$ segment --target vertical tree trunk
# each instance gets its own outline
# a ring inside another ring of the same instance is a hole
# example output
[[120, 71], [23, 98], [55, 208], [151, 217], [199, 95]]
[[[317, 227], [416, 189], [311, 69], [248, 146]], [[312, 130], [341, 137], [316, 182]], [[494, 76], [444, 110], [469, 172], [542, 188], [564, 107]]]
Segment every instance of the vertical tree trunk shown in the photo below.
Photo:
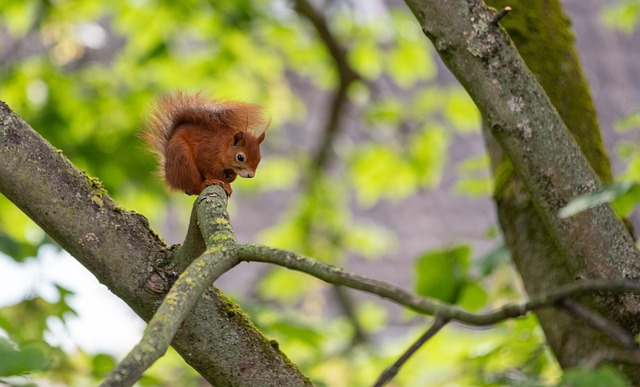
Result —
[[[592, 99], [574, 47], [574, 43], [569, 21], [563, 12], [559, 0], [534, 0], [514, 7], [513, 11], [501, 21], [530, 69], [534, 73], [594, 170], [603, 182], [611, 181], [612, 175], [610, 164], [602, 140]], [[574, 280], [576, 273], [562, 263], [561, 253], [545, 228], [520, 180], [491, 134], [484, 131], [492, 161], [492, 167], [496, 183], [495, 194], [499, 221], [515, 264], [522, 277], [527, 292], [533, 294], [547, 291]], [[548, 342], [563, 368], [569, 368], [583, 364], [611, 344], [601, 333], [560, 311], [551, 309], [537, 313]], [[625, 367], [625, 371], [630, 378], [637, 380], [640, 376], [638, 367]], [[511, 4], [503, 0], [487, 0], [488, 4], [499, 9]]]
[[[560, 219], [557, 214], [570, 200], [583, 193], [592, 192], [610, 177], [592, 106], [572, 45], [572, 38], [558, 0], [531, 0], [513, 12], [521, 16], [523, 20], [511, 20], [519, 29], [512, 29], [525, 56], [542, 57], [543, 62], [531, 65], [542, 83], [552, 87], [545, 91], [527, 67], [515, 47], [498, 24], [495, 12], [488, 9], [482, 0], [439, 1], [435, 0], [405, 0], [446, 65], [463, 85], [481, 111], [495, 142], [488, 141], [493, 160], [499, 218], [528, 292], [533, 293], [584, 278], [640, 278], [640, 254], [627, 230], [609, 205], [598, 206], [568, 219]], [[621, 353], [620, 346], [613, 343], [603, 334], [557, 312], [539, 314], [552, 348], [564, 368]], [[591, 296], [580, 299], [633, 334], [640, 332], [640, 304], [636, 296], [624, 295], [620, 297]], [[634, 381], [640, 380], [640, 368], [616, 361], [617, 365]], [[558, 104], [575, 102], [563, 108], [561, 117], [552, 101]], [[500, 146], [511, 162], [505, 162]]]

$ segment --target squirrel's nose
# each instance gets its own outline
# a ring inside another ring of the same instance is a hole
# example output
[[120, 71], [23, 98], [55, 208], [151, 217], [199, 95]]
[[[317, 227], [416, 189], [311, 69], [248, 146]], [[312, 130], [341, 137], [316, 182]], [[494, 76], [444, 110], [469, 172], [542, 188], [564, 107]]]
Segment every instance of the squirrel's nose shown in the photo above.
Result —
[[249, 178], [253, 178], [255, 175], [255, 173], [253, 173], [249, 172], [246, 177]]

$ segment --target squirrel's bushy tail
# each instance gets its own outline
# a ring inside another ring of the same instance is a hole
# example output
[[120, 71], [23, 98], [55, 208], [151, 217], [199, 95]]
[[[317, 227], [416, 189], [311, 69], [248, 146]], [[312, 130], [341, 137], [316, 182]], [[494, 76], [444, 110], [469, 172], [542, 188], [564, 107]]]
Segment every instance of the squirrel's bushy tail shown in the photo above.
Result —
[[240, 131], [252, 133], [258, 135], [265, 131], [268, 125], [267, 121], [264, 117], [262, 106], [255, 104], [232, 101], [220, 101], [206, 98], [199, 93], [191, 94], [182, 92], [177, 93], [160, 98], [148, 118], [147, 124], [143, 129], [140, 136], [149, 146], [152, 152], [156, 154], [160, 170], [163, 171], [165, 166], [165, 151], [168, 142], [176, 128], [183, 124], [193, 124], [214, 130], [225, 128], [234, 132]]

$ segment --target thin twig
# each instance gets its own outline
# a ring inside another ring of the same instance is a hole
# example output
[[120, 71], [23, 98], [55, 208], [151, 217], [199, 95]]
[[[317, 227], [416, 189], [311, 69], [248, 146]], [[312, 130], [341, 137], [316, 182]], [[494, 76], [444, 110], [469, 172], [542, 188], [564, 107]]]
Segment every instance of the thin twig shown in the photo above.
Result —
[[507, 6], [495, 14], [490, 23], [495, 26], [497, 26], [500, 20], [509, 13], [512, 9], [511, 7]]
[[426, 332], [421, 335], [416, 342], [415, 342], [389, 367], [382, 373], [374, 385], [374, 387], [382, 387], [393, 378], [396, 376], [400, 369], [413, 354], [427, 342], [431, 338], [441, 330], [450, 320], [437, 316], [436, 316], [432, 325], [428, 328]]
[[[334, 63], [338, 76], [338, 84], [330, 99], [330, 104], [320, 139], [316, 142], [317, 147], [312, 157], [304, 194], [313, 195], [313, 190], [317, 189], [317, 182], [330, 160], [331, 150], [335, 138], [342, 128], [343, 124], [343, 114], [348, 102], [348, 89], [353, 82], [361, 78], [348, 62], [346, 49], [331, 32], [325, 15], [314, 8], [308, 0], [296, 0], [295, 7], [298, 14], [309, 21], [326, 47]], [[367, 340], [365, 331], [355, 316], [349, 294], [343, 289], [335, 287], [333, 291], [346, 316], [354, 328], [353, 344]], [[308, 239], [314, 233], [312, 220], [308, 219], [302, 227]]]
[[623, 328], [596, 312], [586, 307], [582, 304], [570, 298], [563, 298], [558, 304], [561, 308], [566, 310], [575, 317], [579, 318], [594, 328], [603, 332], [611, 338], [623, 346], [628, 349], [638, 349], [638, 344], [633, 336]]
[[612, 362], [623, 363], [633, 365], [640, 365], [640, 350], [627, 350], [616, 348], [607, 348], [595, 352], [584, 365], [585, 368], [590, 369], [595, 369], [605, 362]]
[[348, 289], [335, 286], [337, 287], [332, 287], [334, 295], [336, 296], [339, 304], [342, 308], [345, 316], [351, 323], [353, 325], [354, 331], [352, 335], [350, 346], [351, 348], [359, 344], [365, 343], [369, 341], [368, 335], [367, 334], [361, 325], [357, 317], [353, 298], [351, 296]]
[[343, 80], [349, 82], [356, 79], [360, 79], [360, 76], [352, 68], [348, 63], [346, 53], [346, 49], [342, 46], [331, 32], [328, 26], [326, 18], [319, 12], [306, 0], [296, 0], [295, 5], [295, 9], [298, 14], [306, 18], [313, 26], [321, 39], [327, 48], [331, 57], [334, 61], [340, 77]]
[[325, 167], [328, 160], [328, 154], [334, 138], [341, 128], [341, 114], [347, 102], [347, 94], [348, 88], [352, 82], [361, 79], [360, 75], [348, 64], [347, 51], [330, 31], [326, 18], [319, 12], [306, 0], [296, 0], [295, 4], [295, 8], [299, 15], [303, 16], [312, 24], [321, 40], [325, 45], [330, 55], [334, 62], [339, 78], [339, 83], [331, 99], [331, 104], [328, 112], [322, 139], [317, 143], [319, 144], [313, 159], [312, 167], [319, 171]]
[[238, 258], [242, 261], [250, 261], [270, 263], [306, 273], [334, 285], [348, 287], [377, 295], [420, 313], [430, 315], [439, 315], [444, 318], [474, 326], [487, 326], [511, 318], [525, 316], [530, 312], [540, 309], [553, 307], [561, 300], [566, 298], [595, 292], [628, 293], [640, 293], [640, 282], [628, 280], [584, 280], [565, 285], [549, 293], [532, 296], [528, 301], [517, 304], [509, 304], [485, 313], [472, 313], [460, 308], [429, 297], [420, 297], [400, 287], [381, 281], [346, 272], [339, 268], [289, 251], [258, 245], [240, 245], [237, 250]]

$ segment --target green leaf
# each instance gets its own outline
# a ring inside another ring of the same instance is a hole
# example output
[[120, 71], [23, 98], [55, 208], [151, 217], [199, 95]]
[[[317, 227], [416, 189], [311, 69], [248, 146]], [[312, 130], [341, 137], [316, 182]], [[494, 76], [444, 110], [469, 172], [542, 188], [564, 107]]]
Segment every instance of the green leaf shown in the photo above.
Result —
[[418, 81], [433, 78], [436, 74], [437, 69], [434, 61], [430, 54], [429, 46], [425, 44], [424, 39], [408, 40], [410, 39], [402, 39], [388, 53], [388, 60], [387, 67], [390, 77], [400, 86], [407, 89]]
[[283, 157], [270, 157], [266, 159], [263, 158], [257, 171], [255, 178], [251, 179], [237, 179], [234, 183], [234, 191], [237, 186], [238, 191], [247, 192], [260, 192], [276, 190], [284, 190], [289, 189], [296, 184], [299, 178], [297, 169], [291, 168], [291, 159]]
[[152, 387], [157, 386], [162, 384], [162, 383], [161, 379], [155, 376], [149, 375], [146, 372], [141, 378], [138, 382], [141, 386], [146, 387]]
[[470, 256], [470, 248], [467, 246], [459, 246], [452, 249], [446, 250], [431, 251], [426, 253], [417, 260], [415, 269], [416, 279], [416, 292], [420, 295], [428, 297], [432, 297], [450, 303], [457, 303], [462, 289], [467, 283], [467, 278]]
[[291, 321], [285, 321], [283, 320], [272, 323], [268, 328], [287, 337], [300, 340], [316, 348], [319, 348], [324, 339], [321, 333], [307, 325], [306, 325]]
[[487, 293], [479, 284], [474, 282], [470, 282], [463, 287], [458, 300], [458, 305], [468, 310], [473, 311], [477, 311], [483, 308], [486, 304], [488, 297]]
[[409, 110], [407, 115], [414, 119], [421, 120], [426, 116], [430, 114], [435, 114], [441, 112], [447, 102], [447, 91], [436, 87], [427, 87], [416, 92], [412, 102], [413, 104]]
[[609, 27], [618, 29], [629, 35], [633, 33], [640, 21], [640, 1], [636, 0], [625, 0], [623, 1], [615, 2], [614, 5], [604, 9], [602, 16], [604, 23]]
[[490, 196], [493, 189], [493, 183], [489, 173], [489, 158], [486, 153], [478, 156], [472, 156], [465, 159], [458, 164], [458, 175], [460, 176], [454, 188], [454, 192], [467, 195], [471, 197], [475, 197]]
[[103, 379], [110, 371], [116, 364], [115, 360], [112, 356], [105, 354], [98, 354], [93, 356], [91, 360], [91, 372], [94, 377], [99, 379]]
[[49, 366], [49, 362], [43, 350], [40, 346], [32, 344], [24, 345], [21, 349], [5, 338], [0, 336], [0, 376], [10, 376], [21, 375], [37, 371], [46, 370]]
[[39, 297], [28, 299], [13, 305], [0, 308], [0, 328], [9, 333], [14, 339], [20, 343], [25, 342], [37, 341], [42, 339], [44, 334], [47, 330], [47, 319], [53, 316], [57, 317], [64, 321], [67, 315], [76, 313], [67, 303], [66, 298], [71, 292], [59, 286], [56, 286], [60, 294], [60, 298], [56, 303], [51, 303]]
[[404, 113], [403, 105], [398, 100], [384, 99], [368, 105], [365, 111], [365, 119], [368, 124], [377, 126], [382, 125], [397, 126], [402, 118]]
[[0, 251], [13, 259], [18, 262], [22, 262], [27, 258], [36, 256], [37, 254], [38, 246], [25, 241], [21, 241], [17, 240], [2, 232], [0, 232]]
[[385, 307], [377, 303], [366, 301], [358, 304], [356, 311], [357, 318], [361, 323], [362, 327], [368, 332], [373, 332], [378, 331], [384, 328], [388, 322], [388, 314]]
[[361, 255], [366, 258], [374, 259], [392, 251], [397, 245], [397, 238], [393, 232], [373, 223], [357, 223], [349, 226], [349, 231], [344, 237], [345, 246], [351, 251]]
[[[559, 215], [563, 219], [574, 215], [586, 210], [605, 203], [609, 203], [622, 197], [627, 194], [631, 195], [623, 200], [621, 209], [628, 210], [629, 206], [628, 200], [632, 200], [640, 198], [640, 190], [636, 182], [616, 182], [601, 188], [596, 191], [579, 196], [570, 201], [565, 207], [560, 210]], [[637, 203], [637, 201], [632, 204]]]
[[628, 115], [621, 119], [616, 121], [614, 125], [614, 129], [618, 132], [623, 133], [627, 132], [631, 130], [640, 130], [640, 111]]
[[348, 53], [350, 63], [358, 73], [368, 79], [373, 80], [377, 79], [380, 75], [382, 71], [383, 58], [381, 50], [375, 46], [374, 42], [368, 42], [364, 44], [358, 44], [351, 48]]
[[361, 148], [353, 155], [351, 167], [351, 180], [356, 190], [357, 197], [364, 206], [370, 206], [376, 203], [380, 198], [385, 197], [397, 199], [403, 198], [415, 191], [417, 184], [417, 177], [412, 168], [411, 164], [407, 162], [387, 146], [379, 145], [374, 145]]
[[305, 293], [302, 289], [308, 289], [311, 280], [304, 275], [280, 268], [276, 268], [269, 273], [261, 282], [259, 286], [260, 294], [267, 299], [276, 300], [284, 302], [295, 302], [304, 297]]
[[411, 165], [418, 178], [418, 184], [423, 187], [434, 187], [439, 184], [447, 158], [447, 149], [449, 142], [449, 138], [444, 128], [436, 125], [429, 125], [411, 138], [410, 144], [410, 159]]
[[461, 133], [479, 132], [481, 121], [480, 113], [475, 104], [464, 89], [453, 89], [445, 106], [444, 114], [449, 123], [453, 125], [454, 129]]
[[621, 174], [620, 179], [627, 181], [633, 180], [638, 181], [640, 180], [640, 147], [636, 144], [630, 142], [626, 142], [622, 141], [618, 146], [617, 152], [620, 158], [625, 162], [626, 166], [626, 170]]
[[640, 201], [640, 185], [634, 182], [632, 186], [629, 190], [613, 200], [612, 205], [617, 214], [623, 217], [629, 216], [635, 209]]
[[566, 371], [563, 376], [561, 381], [557, 386], [568, 387], [599, 387], [603, 386], [612, 387], [625, 387], [630, 385], [629, 381], [615, 369], [609, 366], [603, 366], [594, 370], [580, 369], [577, 368]]
[[480, 277], [485, 277], [490, 275], [499, 267], [509, 262], [510, 260], [510, 252], [502, 240], [484, 255], [479, 258], [474, 262], [479, 271]]

